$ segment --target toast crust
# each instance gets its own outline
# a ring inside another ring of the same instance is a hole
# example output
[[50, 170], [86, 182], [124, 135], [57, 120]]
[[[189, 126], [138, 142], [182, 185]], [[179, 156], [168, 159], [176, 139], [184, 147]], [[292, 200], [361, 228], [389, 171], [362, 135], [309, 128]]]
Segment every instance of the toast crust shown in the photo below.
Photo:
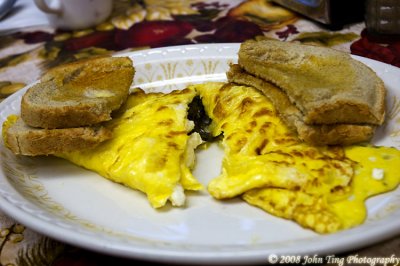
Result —
[[372, 137], [376, 127], [373, 125], [340, 124], [320, 125], [307, 125], [303, 119], [303, 115], [299, 109], [294, 105], [290, 101], [286, 94], [272, 84], [249, 74], [238, 65], [231, 65], [227, 75], [229, 82], [236, 83], [242, 85], [251, 86], [262, 92], [273, 104], [277, 110], [280, 116], [285, 122], [289, 128], [298, 134], [299, 139], [313, 145], [347, 145], [360, 142], [369, 141]]
[[84, 127], [61, 129], [42, 129], [29, 127], [24, 123], [20, 117], [12, 116], [3, 124], [3, 137], [5, 141], [5, 145], [15, 154], [20, 155], [33, 156], [58, 154], [71, 151], [88, 149], [96, 146], [100, 143], [112, 137], [112, 133], [110, 130], [103, 127]]
[[386, 91], [383, 82], [372, 69], [352, 58], [348, 54], [328, 48], [311, 46], [293, 43], [282, 42], [274, 40], [265, 40], [255, 41], [251, 40], [242, 43], [238, 54], [239, 58], [238, 62], [240, 66], [252, 75], [274, 84], [286, 94], [292, 104], [296, 105], [303, 115], [305, 124], [330, 124], [343, 123], [360, 124], [364, 123], [378, 125], [383, 124], [385, 113], [385, 101]]
[[21, 117], [28, 126], [52, 129], [55, 128], [69, 128], [74, 127], [89, 126], [112, 119], [111, 118], [112, 112], [120, 107], [127, 99], [134, 74], [134, 68], [131, 60], [127, 57], [102, 57], [83, 60], [59, 66], [50, 70], [41, 78], [40, 82], [29, 89], [24, 95], [21, 102]]

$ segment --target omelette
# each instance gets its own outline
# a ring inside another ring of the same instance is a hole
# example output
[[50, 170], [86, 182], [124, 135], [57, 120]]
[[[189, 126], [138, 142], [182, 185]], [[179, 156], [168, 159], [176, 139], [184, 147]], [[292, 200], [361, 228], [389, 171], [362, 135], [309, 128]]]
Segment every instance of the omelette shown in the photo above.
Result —
[[[169, 202], [174, 206], [185, 206], [185, 190], [195, 191], [204, 189], [202, 185], [190, 172], [195, 164], [195, 150], [201, 143], [217, 140], [223, 149], [224, 153], [220, 175], [212, 179], [207, 187], [211, 196], [218, 200], [240, 197], [246, 202], [278, 217], [292, 220], [301, 226], [319, 233], [331, 233], [356, 226], [364, 222], [367, 215], [365, 202], [369, 197], [395, 189], [400, 184], [400, 175], [396, 169], [400, 162], [400, 151], [394, 148], [367, 145], [337, 146], [311, 146], [301, 141], [284, 123], [269, 100], [260, 92], [252, 87], [215, 82], [192, 85], [183, 90], [167, 93], [146, 93], [138, 88], [130, 95], [125, 105], [104, 126], [112, 132], [113, 137], [90, 149], [70, 152], [55, 155], [95, 172], [108, 179], [144, 193], [153, 208], [161, 208]], [[197, 104], [197, 110], [193, 115], [191, 107]]]
[[395, 189], [400, 181], [400, 175], [396, 169], [400, 162], [400, 153], [396, 148], [354, 145], [346, 147], [330, 146], [312, 147], [300, 141], [285, 125], [279, 117], [270, 101], [257, 90], [249, 87], [223, 83], [210, 83], [193, 86], [200, 95], [208, 116], [212, 119], [210, 130], [214, 136], [224, 134], [221, 142], [224, 152], [221, 173], [208, 184], [208, 192], [217, 199], [225, 199], [240, 196], [247, 202], [279, 217], [292, 220], [304, 227], [319, 233], [330, 233], [356, 226], [364, 222], [367, 214], [365, 201], [368, 197]]
[[363, 223], [367, 216], [367, 210], [365, 204], [365, 200], [369, 197], [395, 189], [399, 185], [400, 177], [396, 168], [400, 163], [400, 153], [397, 149], [388, 147], [353, 146], [344, 148], [346, 156], [357, 163], [355, 166], [355, 174], [349, 188], [350, 192], [345, 198], [333, 200], [329, 199], [329, 194], [321, 195], [317, 197], [309, 194], [305, 191], [295, 191], [287, 189], [275, 188], [263, 188], [250, 190], [243, 195], [244, 200], [253, 205], [257, 206], [274, 215], [288, 219], [292, 219], [304, 227], [312, 229], [319, 233], [329, 233], [353, 227]]
[[214, 136], [223, 133], [222, 145], [225, 153], [223, 161], [222, 174], [211, 181], [208, 187], [210, 194], [218, 199], [232, 198], [252, 189], [262, 187], [279, 187], [296, 190], [302, 188], [314, 194], [324, 194], [335, 191], [331, 196], [340, 197], [344, 193], [351, 180], [353, 173], [352, 161], [345, 157], [344, 150], [340, 147], [313, 147], [302, 142], [287, 128], [279, 117], [270, 101], [261, 93], [250, 87], [228, 84], [213, 83], [196, 86], [208, 114], [212, 120], [211, 129]]
[[92, 149], [81, 151], [76, 151], [57, 155], [85, 168], [92, 170], [109, 179], [145, 193], [152, 207], [157, 208], [164, 206], [167, 202], [171, 202], [173, 206], [183, 206], [185, 202], [185, 190], [199, 190], [204, 187], [193, 177], [191, 170], [195, 162], [194, 150], [202, 141], [200, 135], [196, 132], [189, 134], [194, 126], [193, 122], [187, 119], [188, 105], [197, 93], [192, 89], [186, 89], [181, 91], [175, 91], [168, 94], [156, 93], [145, 93], [141, 90], [137, 90], [129, 97], [125, 107], [110, 121], [104, 125], [114, 133], [112, 139], [104, 142]]

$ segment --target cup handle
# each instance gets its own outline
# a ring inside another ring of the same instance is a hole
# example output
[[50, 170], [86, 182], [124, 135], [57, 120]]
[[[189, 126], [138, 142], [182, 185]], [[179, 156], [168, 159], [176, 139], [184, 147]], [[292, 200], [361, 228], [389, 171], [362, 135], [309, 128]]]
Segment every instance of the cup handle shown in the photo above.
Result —
[[44, 12], [49, 13], [61, 15], [61, 8], [55, 8], [49, 7], [45, 0], [34, 0], [34, 1], [38, 8]]

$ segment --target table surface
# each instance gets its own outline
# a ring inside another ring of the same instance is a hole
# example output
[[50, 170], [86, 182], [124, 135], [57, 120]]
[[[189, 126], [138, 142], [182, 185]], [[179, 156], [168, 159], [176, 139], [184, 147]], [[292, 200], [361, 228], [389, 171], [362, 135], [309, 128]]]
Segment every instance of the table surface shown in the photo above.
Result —
[[[259, 36], [264, 36], [285, 41], [294, 41], [330, 47], [346, 52], [370, 58], [400, 67], [400, 40], [393, 38], [379, 38], [368, 34], [363, 21], [346, 25], [342, 29], [330, 30], [329, 28], [276, 6], [266, 0], [232, 1], [227, 0], [211, 1], [155, 1], [145, 0], [139, 5], [134, 1], [114, 0], [114, 11], [108, 20], [93, 28], [76, 31], [62, 31], [51, 28], [47, 23], [46, 16], [38, 10], [30, 0], [19, 0], [12, 11], [0, 21], [0, 101], [39, 78], [41, 74], [51, 67], [78, 59], [103, 54], [111, 54], [122, 51], [133, 51], [139, 49], [198, 43], [236, 43]], [[95, 253], [50, 239], [33, 231], [9, 217], [0, 211], [0, 265], [109, 265], [131, 265], [134, 261]], [[386, 257], [395, 256], [400, 258], [400, 236], [393, 235], [393, 238], [361, 250], [355, 250], [347, 254], [334, 254], [344, 258], [355, 254], [368, 257]], [[118, 34], [121, 38], [114, 38]]]

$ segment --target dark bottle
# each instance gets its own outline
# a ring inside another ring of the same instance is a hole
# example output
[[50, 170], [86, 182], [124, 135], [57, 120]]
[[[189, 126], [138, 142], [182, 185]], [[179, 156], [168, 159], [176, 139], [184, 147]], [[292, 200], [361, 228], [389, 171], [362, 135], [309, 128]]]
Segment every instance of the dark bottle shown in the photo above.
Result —
[[349, 1], [341, 0], [271, 0], [273, 1], [323, 24], [331, 30], [338, 30], [342, 29], [344, 25], [352, 23], [359, 22], [364, 20], [365, 0], [347, 0]]
[[367, 0], [366, 5], [365, 22], [369, 33], [377, 35], [400, 35], [400, 0]]

